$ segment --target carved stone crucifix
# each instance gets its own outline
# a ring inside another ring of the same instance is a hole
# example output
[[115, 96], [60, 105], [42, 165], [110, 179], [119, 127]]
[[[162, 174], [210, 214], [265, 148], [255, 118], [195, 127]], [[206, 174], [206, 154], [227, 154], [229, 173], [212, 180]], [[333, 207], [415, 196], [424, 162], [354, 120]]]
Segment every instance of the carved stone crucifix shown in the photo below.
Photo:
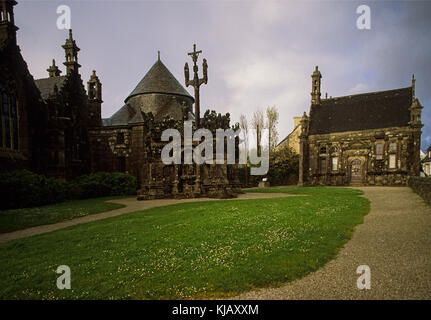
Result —
[[208, 67], [206, 59], [204, 57], [202, 66], [203, 68], [203, 78], [199, 78], [198, 71], [198, 67], [197, 62], [199, 54], [203, 52], [200, 50], [196, 52], [196, 44], [193, 45], [193, 52], [188, 53], [192, 58], [194, 64], [193, 69], [194, 77], [190, 81], [189, 68], [187, 61], [184, 68], [185, 78], [185, 84], [187, 88], [190, 84], [194, 88], [195, 100], [195, 121], [196, 127], [200, 127], [200, 104], [199, 89], [200, 85], [204, 83], [207, 84], [208, 79], [207, 72]]

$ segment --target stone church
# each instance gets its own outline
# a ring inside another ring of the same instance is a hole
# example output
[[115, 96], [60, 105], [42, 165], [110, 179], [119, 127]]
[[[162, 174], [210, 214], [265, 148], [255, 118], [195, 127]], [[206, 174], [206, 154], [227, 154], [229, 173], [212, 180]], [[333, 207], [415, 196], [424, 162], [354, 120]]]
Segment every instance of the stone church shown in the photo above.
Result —
[[304, 112], [299, 124], [295, 129], [301, 131], [297, 140], [300, 157], [299, 185], [406, 185], [409, 176], [419, 176], [420, 170], [420, 147], [421, 129], [423, 125], [421, 121], [421, 112], [423, 108], [415, 95], [415, 80], [413, 76], [411, 86], [392, 90], [351, 95], [339, 97], [321, 98], [321, 82], [322, 76], [317, 66], [312, 75], [311, 107], [308, 115]]
[[[161, 150], [166, 143], [161, 141], [162, 130], [175, 128], [182, 132], [185, 120], [194, 120], [207, 128], [214, 131], [218, 128], [228, 129], [230, 125], [230, 116], [207, 111], [201, 119], [196, 101], [175, 78], [159, 58], [135, 88], [126, 98], [123, 106], [109, 119], [101, 119], [102, 97], [102, 85], [94, 70], [87, 84], [86, 90], [79, 71], [78, 54], [80, 50], [75, 41], [71, 29], [63, 47], [65, 54], [65, 75], [54, 62], [47, 68], [48, 78], [34, 80], [21, 54], [16, 35], [18, 29], [14, 22], [14, 8], [16, 1], [0, 0], [0, 95], [1, 99], [0, 126], [0, 171], [27, 169], [53, 177], [71, 179], [80, 175], [101, 171], [130, 173], [136, 177], [139, 184], [138, 199], [209, 196], [214, 197], [235, 197], [240, 191], [237, 165], [215, 164], [165, 165], [161, 160]], [[204, 58], [204, 74], [207, 66]]]

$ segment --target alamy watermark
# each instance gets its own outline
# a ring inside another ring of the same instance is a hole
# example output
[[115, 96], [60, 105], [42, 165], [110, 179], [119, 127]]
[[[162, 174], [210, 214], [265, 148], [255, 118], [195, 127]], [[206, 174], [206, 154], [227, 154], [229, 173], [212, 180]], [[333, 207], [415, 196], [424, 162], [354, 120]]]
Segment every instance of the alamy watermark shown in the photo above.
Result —
[[371, 270], [369, 266], [367, 265], [361, 265], [357, 267], [356, 272], [356, 273], [361, 275], [358, 277], [357, 282], [357, 288], [360, 290], [365, 290], [363, 289], [370, 290], [371, 288]]
[[58, 289], [62, 290], [65, 289], [71, 289], [71, 271], [69, 266], [65, 265], [61, 265], [56, 269], [56, 273], [58, 274], [62, 274], [57, 278], [56, 284]]
[[58, 29], [61, 30], [67, 29], [71, 29], [71, 10], [69, 6], [65, 5], [60, 5], [59, 7], [58, 5], [56, 12], [61, 15], [57, 18], [56, 24]]
[[[199, 164], [247, 164], [248, 158], [252, 166], [249, 173], [252, 175], [264, 175], [268, 172], [269, 166], [269, 150], [267, 144], [259, 148], [256, 138], [256, 148], [249, 149], [249, 142], [253, 141], [240, 130], [229, 129], [216, 129], [215, 145], [216, 155], [214, 162], [214, 139], [213, 134], [210, 130], [203, 128], [198, 129], [193, 134], [192, 121], [184, 121], [184, 141], [182, 144], [182, 137], [180, 132], [176, 129], [167, 129], [162, 132], [161, 141], [168, 142], [163, 148], [161, 154], [161, 159], [164, 164], [190, 164], [194, 163]], [[264, 129], [259, 133], [260, 141], [267, 141], [268, 133], [268, 129]], [[238, 148], [239, 154], [237, 158], [236, 154], [236, 141], [238, 141]], [[200, 143], [193, 148], [193, 142], [200, 142]]]
[[356, 25], [359, 30], [370, 30], [371, 28], [371, 10], [369, 6], [367, 5], [361, 5], [357, 7], [356, 12], [356, 13], [361, 15], [356, 19]]

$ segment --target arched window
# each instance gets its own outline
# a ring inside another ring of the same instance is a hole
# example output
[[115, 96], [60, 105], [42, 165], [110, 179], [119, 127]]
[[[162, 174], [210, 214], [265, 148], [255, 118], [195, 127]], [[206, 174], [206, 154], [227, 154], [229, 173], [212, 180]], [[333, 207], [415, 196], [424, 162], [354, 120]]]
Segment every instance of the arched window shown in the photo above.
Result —
[[18, 132], [18, 113], [16, 96], [11, 89], [0, 84], [1, 100], [0, 125], [0, 147], [10, 149], [18, 150], [19, 145]]
[[5, 90], [2, 94], [2, 121], [4, 125], [4, 132], [3, 147], [8, 148], [12, 147], [11, 146], [11, 139], [10, 128], [9, 107], [9, 98], [8, 94]]
[[17, 110], [16, 99], [15, 95], [11, 95], [10, 100], [10, 105], [11, 125], [11, 131], [12, 137], [13, 147], [16, 151], [18, 148], [18, 123]]

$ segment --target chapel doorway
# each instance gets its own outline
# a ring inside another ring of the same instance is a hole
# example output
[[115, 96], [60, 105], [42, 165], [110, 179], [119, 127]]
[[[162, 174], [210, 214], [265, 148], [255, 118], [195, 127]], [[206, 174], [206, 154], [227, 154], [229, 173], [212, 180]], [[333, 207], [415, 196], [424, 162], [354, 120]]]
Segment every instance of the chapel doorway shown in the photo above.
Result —
[[356, 159], [351, 162], [351, 181], [349, 181], [353, 184], [361, 184], [362, 182], [362, 171], [363, 169], [362, 162], [360, 159]]

